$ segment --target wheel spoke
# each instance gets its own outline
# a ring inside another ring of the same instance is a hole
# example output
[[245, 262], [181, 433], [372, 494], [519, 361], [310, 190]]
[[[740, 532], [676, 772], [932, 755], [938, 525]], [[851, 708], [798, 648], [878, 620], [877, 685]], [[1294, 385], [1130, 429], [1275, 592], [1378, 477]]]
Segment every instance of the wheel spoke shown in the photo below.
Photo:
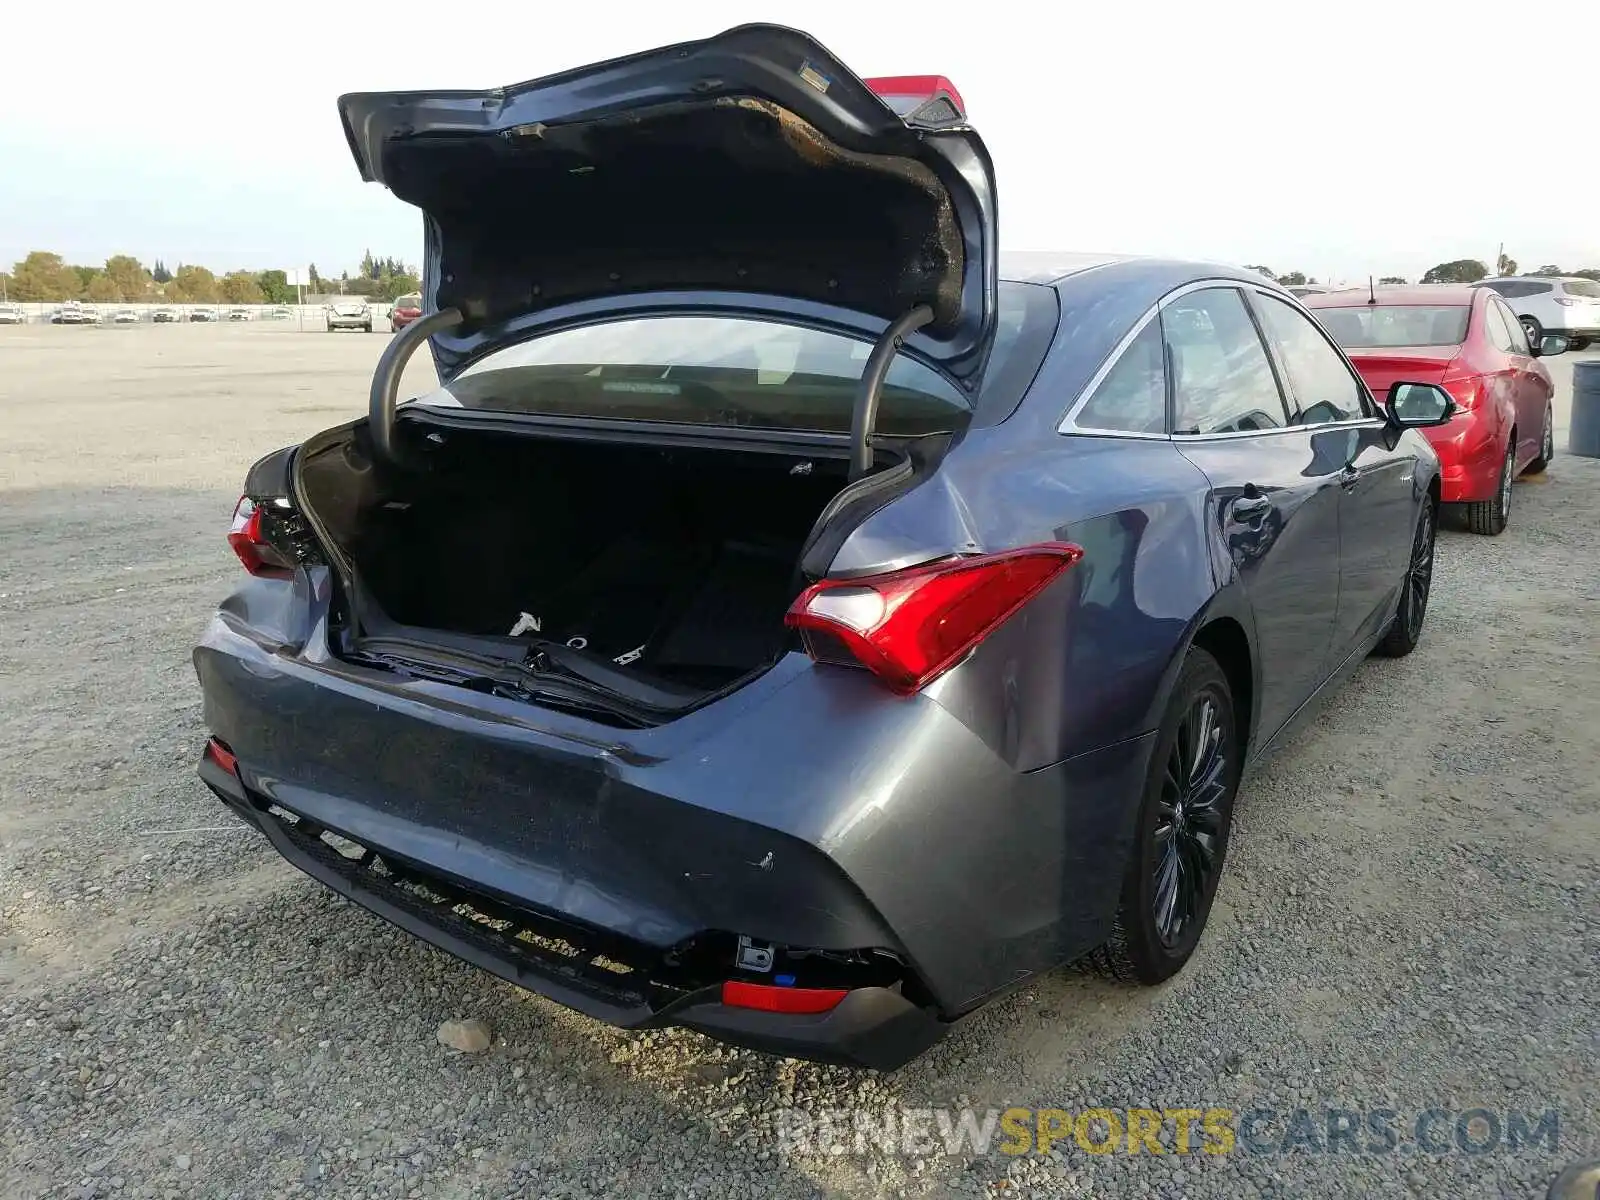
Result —
[[1202, 700], [1199, 707], [1198, 731], [1195, 736], [1190, 761], [1189, 780], [1191, 784], [1199, 777], [1204, 757], [1211, 750], [1214, 737], [1217, 731], [1215, 724], [1215, 707], [1209, 697]]
[[1173, 925], [1180, 886], [1180, 871], [1179, 858], [1174, 841], [1168, 841], [1157, 867], [1155, 881], [1155, 912], [1158, 928], [1163, 937], [1170, 938], [1175, 931]]

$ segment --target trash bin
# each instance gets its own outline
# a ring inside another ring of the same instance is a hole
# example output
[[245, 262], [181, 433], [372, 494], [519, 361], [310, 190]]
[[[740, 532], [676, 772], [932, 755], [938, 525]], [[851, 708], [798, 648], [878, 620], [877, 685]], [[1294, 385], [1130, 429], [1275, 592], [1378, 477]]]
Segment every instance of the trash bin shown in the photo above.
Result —
[[1568, 453], [1578, 456], [1600, 458], [1600, 361], [1588, 361], [1573, 364], [1573, 398], [1570, 424]]

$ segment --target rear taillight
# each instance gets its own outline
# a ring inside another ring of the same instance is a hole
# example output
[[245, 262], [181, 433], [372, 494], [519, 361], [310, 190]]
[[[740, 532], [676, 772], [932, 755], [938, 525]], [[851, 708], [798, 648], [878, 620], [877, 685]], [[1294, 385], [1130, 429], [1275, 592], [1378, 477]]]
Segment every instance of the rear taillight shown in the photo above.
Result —
[[1470, 409], [1477, 403], [1479, 392], [1479, 380], [1475, 377], [1445, 381], [1442, 385], [1454, 400], [1458, 408]]
[[238, 770], [236, 757], [230, 749], [216, 737], [210, 737], [205, 746], [204, 757], [228, 774], [237, 776]]
[[1571, 306], [1583, 303], [1580, 299], [1566, 296], [1555, 296], [1554, 299], [1557, 304], [1564, 306]]
[[944, 124], [965, 118], [965, 105], [957, 89], [947, 78], [937, 75], [875, 77], [864, 80], [867, 86], [899, 116], [911, 123]]
[[227, 540], [246, 570], [254, 576], [269, 578], [286, 578], [292, 575], [295, 563], [267, 540], [263, 530], [263, 508], [247, 495], [241, 497], [236, 507]]
[[1069, 544], [1051, 543], [990, 555], [951, 559], [878, 576], [847, 580], [823, 580], [804, 591], [790, 608], [785, 622], [800, 632], [808, 652], [816, 661], [869, 668], [898, 694], [913, 694], [947, 670], [1083, 555], [1081, 548]]

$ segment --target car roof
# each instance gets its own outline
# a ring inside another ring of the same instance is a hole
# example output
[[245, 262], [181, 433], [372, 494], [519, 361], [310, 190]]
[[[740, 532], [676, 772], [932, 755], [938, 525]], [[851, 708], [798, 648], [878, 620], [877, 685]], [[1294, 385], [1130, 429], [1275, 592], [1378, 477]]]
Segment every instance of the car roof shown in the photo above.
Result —
[[1425, 305], [1470, 306], [1477, 290], [1476, 286], [1451, 284], [1421, 284], [1417, 285], [1389, 285], [1372, 288], [1356, 287], [1302, 297], [1302, 304], [1311, 308], [1359, 307], [1371, 304], [1375, 300], [1378, 305]]
[[1504, 276], [1490, 277], [1480, 281], [1477, 286], [1503, 282], [1593, 282], [1586, 277], [1577, 275], [1570, 276], [1562, 275], [1558, 276], [1546, 275], [1518, 275], [1516, 276]]

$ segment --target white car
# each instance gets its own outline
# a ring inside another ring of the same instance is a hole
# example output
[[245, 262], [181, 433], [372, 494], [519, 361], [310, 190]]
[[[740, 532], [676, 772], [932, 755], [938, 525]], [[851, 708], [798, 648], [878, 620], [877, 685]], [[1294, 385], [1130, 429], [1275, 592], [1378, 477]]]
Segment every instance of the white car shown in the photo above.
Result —
[[189, 322], [216, 322], [219, 318], [216, 309], [209, 306], [199, 306], [190, 309], [188, 316]]
[[91, 306], [70, 300], [62, 303], [49, 320], [55, 324], [91, 324], [98, 323], [100, 319], [98, 311]]
[[1580, 277], [1532, 276], [1487, 278], [1478, 285], [1493, 290], [1503, 297], [1517, 315], [1525, 330], [1531, 345], [1537, 345], [1544, 334], [1553, 334], [1567, 337], [1573, 350], [1582, 350], [1591, 342], [1600, 341], [1600, 282]]
[[325, 311], [328, 332], [332, 332], [338, 329], [360, 329], [370, 333], [373, 327], [371, 311], [365, 300], [357, 298], [337, 301], [327, 305]]
[[0, 324], [25, 324], [27, 320], [24, 310], [18, 305], [7, 303], [0, 303]]
[[139, 313], [131, 308], [120, 308], [113, 312], [110, 320], [115, 324], [121, 324], [138, 323], [140, 319]]
[[177, 306], [164, 305], [155, 309], [152, 314], [152, 323], [180, 323], [183, 319], [183, 314]]

